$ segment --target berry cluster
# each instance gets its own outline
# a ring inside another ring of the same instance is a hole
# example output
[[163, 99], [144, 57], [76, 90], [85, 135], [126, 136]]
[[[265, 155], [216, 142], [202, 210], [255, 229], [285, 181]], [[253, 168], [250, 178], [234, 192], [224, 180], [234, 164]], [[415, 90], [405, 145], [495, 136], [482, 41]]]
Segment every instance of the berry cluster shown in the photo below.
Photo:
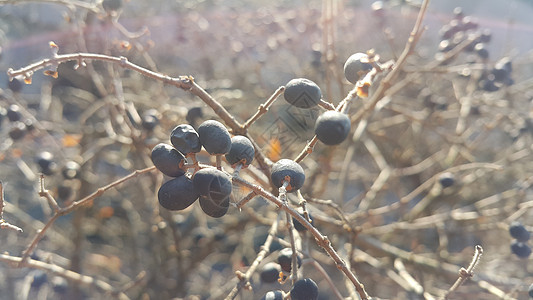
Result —
[[[9, 126], [8, 135], [13, 141], [17, 141], [22, 139], [28, 133], [32, 133], [35, 129], [35, 125], [31, 119], [24, 119], [19, 106], [15, 104], [11, 104], [7, 109], [0, 106], [0, 128], [5, 118], [9, 121]], [[18, 91], [21, 89], [13, 89], [13, 91]], [[17, 79], [12, 79], [14, 80], [10, 82], [13, 82]]]
[[[208, 166], [200, 168], [196, 161], [195, 154], [201, 151], [202, 147], [211, 155], [216, 156], [224, 155], [229, 163], [235, 168], [239, 165], [243, 168], [247, 167], [254, 159], [255, 151], [253, 146], [249, 139], [243, 136], [236, 136], [232, 138], [224, 125], [214, 120], [208, 120], [199, 125], [197, 131], [189, 124], [178, 125], [171, 131], [170, 138], [171, 145], [164, 143], [157, 144], [152, 150], [151, 158], [156, 168], [164, 174], [173, 178], [164, 183], [159, 189], [158, 194], [159, 203], [165, 208], [171, 210], [182, 210], [190, 206], [198, 199], [202, 210], [208, 215], [215, 218], [223, 217], [229, 209], [229, 200], [232, 189], [232, 184], [230, 176], [219, 168]], [[192, 166], [186, 164], [189, 156], [193, 161]], [[186, 174], [189, 167], [194, 169], [191, 175]]]
[[521, 258], [528, 258], [531, 254], [532, 250], [527, 244], [527, 242], [530, 238], [530, 232], [519, 222], [515, 221], [510, 224], [509, 231], [510, 235], [515, 239], [511, 243], [511, 251], [517, 256]]
[[[472, 16], [465, 16], [461, 8], [458, 7], [454, 9], [454, 18], [447, 24], [443, 25], [439, 32], [442, 39], [439, 44], [439, 52], [435, 57], [440, 60], [444, 59], [445, 53], [455, 49], [459, 45], [467, 41], [464, 51], [468, 53], [475, 53], [475, 56], [471, 56], [467, 61], [474, 62], [478, 61], [484, 64], [488, 64], [489, 56], [489, 51], [486, 46], [492, 39], [492, 32], [488, 29], [480, 29], [479, 24]], [[495, 63], [491, 69], [485, 69], [481, 75], [478, 82], [478, 87], [484, 91], [493, 92], [498, 90], [502, 87], [511, 85], [515, 82], [511, 79], [512, 65], [511, 60], [507, 57], [503, 57]], [[470, 70], [464, 74], [470, 74]]]

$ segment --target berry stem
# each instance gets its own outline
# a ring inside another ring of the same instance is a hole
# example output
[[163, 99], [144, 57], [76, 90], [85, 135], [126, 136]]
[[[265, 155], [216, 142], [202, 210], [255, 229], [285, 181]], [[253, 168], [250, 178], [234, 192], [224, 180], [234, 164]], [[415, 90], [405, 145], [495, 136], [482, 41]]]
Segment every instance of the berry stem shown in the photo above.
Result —
[[[292, 254], [291, 270], [292, 284], [294, 285], [295, 282], [298, 281], [298, 274], [297, 255], [294, 236], [293, 227], [293, 223], [290, 214], [287, 212], [285, 212], [288, 234], [289, 232], [289, 238], [291, 246]], [[289, 207], [289, 204], [287, 200], [286, 188], [289, 186], [289, 181], [285, 180], [282, 185], [279, 189], [279, 194], [278, 199], [282, 202], [284, 206]]]

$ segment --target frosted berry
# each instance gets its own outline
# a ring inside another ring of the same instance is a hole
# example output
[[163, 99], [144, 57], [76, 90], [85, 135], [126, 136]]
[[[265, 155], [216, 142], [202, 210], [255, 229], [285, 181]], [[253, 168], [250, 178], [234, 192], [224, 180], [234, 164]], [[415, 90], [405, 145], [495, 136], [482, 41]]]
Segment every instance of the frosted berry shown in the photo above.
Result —
[[[297, 220], [294, 218], [292, 218], [294, 228], [299, 232], [303, 232], [307, 231], [307, 228]], [[309, 212], [308, 214], [310, 223], [313, 224], [313, 219], [311, 214]], [[303, 214], [300, 215], [305, 218], [303, 215]]]
[[41, 152], [37, 155], [35, 160], [39, 167], [41, 173], [45, 175], [52, 175], [55, 171], [57, 168], [57, 164], [53, 161], [54, 157], [53, 154], [47, 151], [42, 151], [44, 152]]
[[229, 153], [226, 154], [226, 160], [232, 165], [242, 162], [243, 166], [247, 166], [253, 161], [255, 153], [254, 146], [248, 138], [244, 136], [234, 136], [231, 140], [231, 147]]
[[313, 280], [309, 278], [305, 278], [297, 281], [292, 288], [290, 292], [291, 298], [293, 300], [314, 300], [318, 299], [318, 286]]
[[174, 147], [181, 153], [185, 155], [192, 153], [196, 153], [200, 152], [202, 146], [200, 142], [199, 136], [195, 129], [190, 125], [186, 124], [182, 124], [175, 127], [172, 131], [170, 137], [171, 142]]
[[318, 139], [322, 142], [327, 145], [337, 145], [341, 143], [345, 140], [349, 133], [351, 128], [351, 124], [350, 120], [347, 115], [336, 111], [327, 111], [318, 117], [315, 126], [315, 133]]
[[280, 265], [274, 262], [269, 262], [264, 265], [260, 272], [260, 278], [262, 282], [271, 283], [273, 283], [277, 281], [279, 277], [279, 273], [281, 272], [281, 268]]
[[185, 172], [179, 167], [184, 161], [184, 156], [170, 145], [163, 143], [158, 143], [153, 149], [151, 153], [151, 157], [152, 161], [158, 170], [164, 174], [171, 177], [178, 177], [184, 175]]
[[279, 290], [274, 290], [276, 291], [270, 291], [265, 294], [260, 300], [283, 300], [283, 292]]
[[[292, 253], [293, 253], [291, 248], [285, 248], [281, 250], [280, 249], [278, 256], [277, 261], [283, 271], [288, 272], [290, 273], [292, 269]], [[297, 254], [297, 264], [299, 269], [302, 263], [302, 258], [300, 254]]]
[[14, 104], [12, 106], [11, 104], [7, 110], [7, 116], [10, 122], [20, 121], [22, 117], [19, 106]]
[[232, 184], [230, 179], [228, 175], [221, 171], [215, 168], [208, 167], [200, 170], [196, 172], [193, 178], [193, 181], [195, 189], [201, 196], [207, 197], [216, 201], [221, 201], [228, 197], [231, 193], [232, 189]]
[[211, 198], [204, 196], [200, 196], [200, 200], [199, 201], [201, 209], [209, 216], [213, 217], [214, 218], [219, 218], [225, 215], [227, 212], [229, 208], [229, 196], [221, 200], [215, 200]]
[[113, 11], [119, 10], [122, 6], [122, 0], [105, 0], [101, 3], [106, 12]]
[[511, 236], [517, 240], [521, 242], [526, 242], [530, 239], [530, 235], [529, 231], [519, 222], [515, 221], [510, 224], [509, 231]]
[[197, 131], [199, 136], [200, 141], [203, 146], [208, 153], [212, 155], [219, 155], [228, 153], [231, 147], [231, 137], [226, 127], [221, 123], [215, 120], [208, 120], [200, 124]]
[[531, 249], [527, 244], [514, 240], [511, 244], [511, 251], [516, 255], [521, 258], [528, 258], [530, 255], [532, 250]]
[[155, 128], [159, 123], [158, 113], [157, 110], [153, 109], [149, 109], [143, 114], [142, 119], [142, 126], [145, 130], [150, 131], [154, 130]]
[[190, 179], [185, 176], [181, 176], [170, 180], [166, 182], [159, 188], [158, 195], [158, 199], [161, 206], [169, 210], [182, 210], [188, 207], [194, 203], [198, 199], [199, 195], [195, 190], [193, 183]]
[[308, 79], [302, 78], [297, 78], [291, 80], [286, 84], [284, 94], [284, 98], [287, 102], [296, 107], [301, 108], [309, 108], [317, 106], [320, 101], [322, 96], [321, 91], [318, 85], [312, 81]]
[[22, 122], [18, 121], [13, 123], [12, 124], [9, 130], [8, 134], [11, 139], [15, 141], [18, 140], [22, 139], [26, 134], [27, 133], [25, 124]]
[[67, 161], [64, 166], [62, 170], [62, 174], [65, 179], [73, 179], [79, 177], [80, 168], [81, 168], [79, 164], [77, 162], [73, 161]]
[[368, 55], [364, 53], [355, 53], [350, 56], [346, 61], [344, 65], [344, 71], [345, 77], [350, 83], [354, 84], [373, 68], [371, 64], [368, 61]]
[[449, 172], [446, 172], [439, 175], [438, 180], [442, 187], [445, 188], [452, 186], [455, 182], [455, 178], [453, 174]]
[[278, 188], [282, 186], [287, 177], [289, 180], [289, 184], [286, 188], [287, 192], [295, 192], [303, 186], [305, 180], [305, 176], [303, 168], [297, 163], [289, 159], [281, 159], [275, 163], [272, 167], [271, 179], [274, 185]]

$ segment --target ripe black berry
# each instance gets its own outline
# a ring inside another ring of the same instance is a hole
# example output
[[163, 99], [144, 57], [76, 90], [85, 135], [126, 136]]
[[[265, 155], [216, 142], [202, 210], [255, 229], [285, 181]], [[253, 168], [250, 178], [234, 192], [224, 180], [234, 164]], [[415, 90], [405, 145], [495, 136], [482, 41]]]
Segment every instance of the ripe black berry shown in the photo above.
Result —
[[11, 104], [7, 110], [7, 116], [8, 118], [11, 122], [20, 121], [22, 117], [19, 106], [14, 104], [12, 106]]
[[275, 163], [272, 167], [271, 179], [274, 185], [278, 188], [282, 186], [287, 176], [289, 180], [289, 184], [286, 188], [287, 192], [295, 192], [303, 186], [305, 179], [305, 175], [302, 167], [297, 163], [289, 159], [281, 159]]
[[286, 84], [284, 94], [284, 98], [287, 102], [296, 107], [301, 108], [310, 108], [316, 106], [320, 101], [322, 96], [321, 91], [318, 85], [312, 81], [308, 79], [302, 78], [297, 78], [291, 80]]
[[187, 122], [189, 122], [189, 124], [195, 124], [196, 120], [202, 118], [203, 116], [203, 112], [201, 107], [193, 107], [188, 110], [186, 117]]
[[170, 137], [171, 142], [174, 147], [180, 152], [184, 155], [191, 153], [196, 153], [200, 152], [202, 145], [200, 142], [199, 136], [195, 129], [190, 125], [186, 124], [182, 124], [175, 127], [172, 131]]
[[34, 270], [32, 276], [33, 278], [31, 283], [31, 287], [34, 288], [38, 288], [47, 282], [47, 273], [43, 271], [39, 270]]
[[277, 281], [278, 280], [281, 269], [280, 265], [274, 262], [270, 262], [266, 264], [265, 264], [261, 270], [260, 273], [260, 277], [261, 281], [268, 283], [273, 283]]
[[533, 298], [533, 284], [531, 284], [528, 289], [528, 293], [529, 297]]
[[253, 161], [255, 153], [254, 146], [248, 138], [244, 136], [234, 136], [231, 140], [231, 147], [229, 153], [225, 156], [228, 162], [232, 165], [234, 165], [240, 162], [246, 167]]
[[115, 11], [121, 8], [122, 6], [122, 0], [104, 0], [102, 3], [103, 8], [108, 12], [111, 11]]
[[199, 138], [201, 143], [209, 154], [214, 155], [219, 155], [228, 153], [231, 147], [231, 137], [226, 127], [221, 123], [215, 120], [208, 120], [200, 124], [197, 131], [199, 135]]
[[313, 280], [309, 278], [305, 278], [297, 281], [292, 288], [290, 292], [291, 298], [293, 300], [314, 300], [318, 299], [318, 286]]
[[158, 170], [164, 174], [171, 177], [178, 177], [184, 175], [185, 172], [179, 167], [184, 161], [184, 156], [170, 145], [164, 143], [160, 143], [154, 147], [151, 153], [151, 157], [152, 161]]
[[8, 135], [9, 133], [10, 138], [14, 140], [14, 141], [22, 139], [25, 135], [27, 133], [25, 124], [22, 122], [18, 121], [13, 123], [10, 129]]
[[528, 241], [530, 237], [530, 233], [529, 232], [520, 222], [515, 221], [510, 224], [509, 231], [511, 236], [517, 240], [521, 242], [526, 242]]
[[516, 255], [521, 258], [528, 258], [530, 255], [532, 250], [531, 249], [527, 244], [520, 242], [516, 240], [513, 240], [511, 244], [511, 251]]
[[320, 141], [327, 145], [337, 145], [341, 143], [345, 140], [349, 133], [351, 128], [351, 124], [350, 120], [347, 115], [336, 111], [327, 111], [318, 117], [315, 126], [315, 133]]
[[364, 53], [355, 53], [350, 56], [346, 61], [344, 65], [344, 74], [346, 79], [353, 84], [354, 84], [367, 73], [372, 69], [372, 65], [368, 61], [368, 55]]
[[57, 168], [57, 164], [53, 161], [54, 157], [53, 154], [47, 151], [42, 151], [44, 152], [41, 152], [37, 155], [35, 160], [41, 170], [39, 171], [45, 175], [52, 175], [55, 171]]
[[23, 86], [22, 81], [23, 79], [18, 78], [14, 77], [8, 83], [8, 87], [12, 92], [17, 93], [21, 91]]
[[52, 280], [51, 282], [52, 286], [53, 289], [56, 294], [64, 294], [66, 293], [68, 288], [68, 284], [67, 280], [62, 277], [58, 276], [55, 276]]
[[150, 131], [154, 130], [157, 125], [159, 124], [159, 120], [157, 110], [153, 109], [149, 109], [143, 114], [142, 119], [142, 127], [148, 131]]
[[[297, 220], [294, 218], [292, 218], [294, 228], [298, 231], [301, 232], [307, 231], [307, 228], [303, 225]], [[311, 224], [313, 224], [313, 219], [311, 214], [309, 213], [308, 212], [309, 219]], [[303, 215], [303, 214], [300, 215], [305, 218]]]
[[199, 195], [195, 190], [194, 186], [191, 180], [185, 176], [181, 176], [170, 180], [164, 183], [160, 188], [158, 192], [158, 197], [160, 205], [165, 208], [169, 210], [182, 210], [188, 207], [194, 203], [198, 199]]
[[64, 166], [62, 170], [62, 175], [63, 175], [65, 179], [73, 179], [79, 177], [80, 168], [81, 168], [79, 164], [77, 162], [73, 161], [67, 161]]
[[483, 59], [488, 59], [489, 55], [489, 53], [484, 44], [482, 43], [477, 43], [474, 48], [474, 49], [479, 57]]
[[72, 187], [68, 184], [59, 184], [57, 188], [57, 195], [58, 199], [63, 200], [61, 201], [66, 201], [70, 200], [71, 196], [73, 195], [73, 191]]
[[445, 173], [440, 174], [438, 178], [439, 182], [443, 188], [446, 188], [452, 186], [455, 182], [455, 178], [453, 174], [449, 172], [445, 172]]
[[229, 208], [229, 196], [219, 201], [215, 201], [214, 199], [204, 196], [200, 196], [199, 202], [200, 204], [201, 209], [209, 216], [213, 217], [214, 218], [219, 218], [225, 215], [227, 212]]
[[224, 200], [230, 196], [232, 189], [232, 184], [230, 179], [228, 175], [221, 171], [215, 168], [208, 167], [200, 170], [195, 173], [193, 179], [194, 187], [198, 194], [212, 200], [217, 204], [219, 204]]
[[260, 300], [283, 300], [283, 292], [279, 290], [274, 290], [276, 291], [270, 291], [265, 294]]
[[[283, 271], [288, 272], [290, 273], [292, 269], [292, 253], [293, 253], [291, 248], [285, 248], [281, 250], [280, 249], [277, 259], [278, 263]], [[300, 268], [302, 261], [301, 255], [297, 252], [297, 262], [298, 268]]]

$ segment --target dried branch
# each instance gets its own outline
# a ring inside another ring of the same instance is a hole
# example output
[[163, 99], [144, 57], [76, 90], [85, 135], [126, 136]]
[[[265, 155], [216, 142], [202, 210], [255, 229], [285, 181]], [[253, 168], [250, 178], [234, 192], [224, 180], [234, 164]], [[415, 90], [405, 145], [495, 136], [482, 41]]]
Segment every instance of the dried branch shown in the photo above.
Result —
[[[80, 274], [56, 265], [32, 259], [25, 259], [24, 267], [28, 267], [43, 270], [54, 274], [55, 275], [60, 276], [77, 284], [90, 287], [94, 287], [102, 292], [112, 295], [122, 300], [131, 299], [122, 292], [114, 288], [108, 283], [98, 279], [85, 275]], [[24, 259], [21, 257], [17, 257], [5, 254], [0, 254], [0, 261], [4, 262], [15, 267], [20, 267], [20, 266]]]
[[459, 277], [455, 283], [449, 289], [444, 296], [444, 299], [448, 299], [450, 295], [454, 292], [467, 280], [473, 277], [473, 271], [480, 261], [481, 257], [483, 253], [483, 249], [480, 245], [476, 245], [474, 255], [470, 264], [466, 269], [462, 267], [459, 271]]
[[5, 221], [3, 217], [3, 213], [5, 205], [4, 194], [3, 184], [1, 180], [0, 182], [0, 229], [5, 229], [14, 230], [20, 232], [24, 232], [21, 228], [11, 224], [9, 222]]

